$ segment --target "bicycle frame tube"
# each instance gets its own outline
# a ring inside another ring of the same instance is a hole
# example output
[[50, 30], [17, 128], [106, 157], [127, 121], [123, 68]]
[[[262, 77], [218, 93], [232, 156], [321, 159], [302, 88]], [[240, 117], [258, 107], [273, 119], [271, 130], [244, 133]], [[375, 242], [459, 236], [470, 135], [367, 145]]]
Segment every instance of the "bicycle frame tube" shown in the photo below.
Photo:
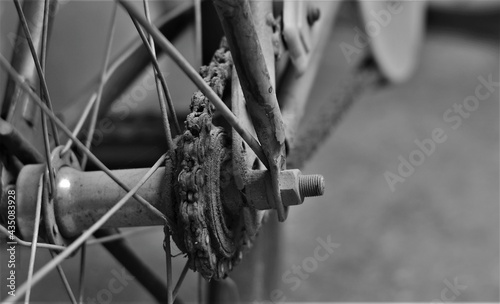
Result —
[[[38, 107], [31, 102], [28, 95], [9, 77], [6, 88], [5, 94], [1, 103], [1, 117], [12, 124], [17, 131], [36, 147], [44, 147], [43, 146], [42, 136], [36, 131], [41, 129], [41, 122], [37, 114], [40, 113]], [[33, 88], [37, 89], [40, 84], [35, 66], [28, 43], [21, 24], [19, 24], [14, 46], [11, 64], [16, 71], [23, 76], [26, 80]], [[32, 38], [34, 48], [39, 54], [41, 48], [42, 40], [44, 9], [44, 1], [24, 1], [22, 5], [22, 10], [28, 22], [28, 28]], [[56, 1], [51, 1], [51, 5], [49, 5], [49, 25], [48, 34], [50, 31], [53, 17], [56, 10]], [[39, 152], [44, 153], [43, 149], [39, 148]]]
[[[283, 123], [276, 95], [275, 88], [271, 79], [275, 76], [269, 73], [275, 71], [268, 68], [259, 37], [256, 30], [250, 5], [247, 0], [230, 1], [226, 0], [215, 0], [214, 4], [221, 20], [228, 42], [231, 47], [233, 59], [254, 126], [256, 132], [269, 164], [269, 172], [272, 178], [274, 203], [280, 221], [284, 221], [286, 217], [285, 207], [281, 199], [278, 180], [280, 171], [286, 168], [285, 143], [285, 135]], [[273, 11], [270, 8], [268, 13], [261, 11], [262, 15], [266, 16]], [[270, 58], [269, 62], [274, 62], [274, 58]]]
[[[274, 218], [270, 218], [260, 231], [262, 237], [256, 239], [251, 251], [247, 253], [241, 264], [232, 272], [231, 277], [238, 286], [246, 286], [238, 291], [242, 302], [263, 298], [275, 288], [279, 279], [277, 274], [281, 268], [280, 258], [281, 254], [281, 241], [283, 237], [283, 226]], [[260, 42], [273, 88], [278, 81], [276, 79], [275, 50], [273, 46], [273, 29], [269, 22], [272, 11], [272, 3], [267, 1], [251, 1], [250, 5], [257, 34]], [[241, 190], [248, 185], [250, 170], [253, 166], [256, 158], [250, 149], [241, 149], [243, 142], [241, 138], [237, 133], [233, 131], [233, 164], [235, 172], [235, 179], [241, 181]], [[233, 75], [232, 95], [231, 99], [233, 111], [249, 130], [254, 128], [250, 118], [238, 75], [234, 70]], [[210, 292], [211, 299], [216, 303], [221, 292], [218, 287]], [[261, 211], [260, 216], [265, 217], [265, 213]], [[210, 286], [219, 285], [216, 281]], [[281, 60], [286, 61], [284, 55]]]
[[313, 42], [315, 46], [310, 55], [311, 58], [305, 71], [301, 72], [290, 65], [280, 81], [280, 85], [277, 95], [282, 107], [282, 113], [285, 126], [286, 138], [289, 151], [293, 150], [296, 145], [296, 137], [301, 119], [304, 115], [308, 101], [309, 96], [315, 80], [325, 50], [329, 40], [329, 36], [333, 28], [337, 11], [339, 5], [339, 1], [322, 1], [320, 2], [313, 2], [317, 8], [321, 10], [322, 17], [314, 24], [313, 33]]

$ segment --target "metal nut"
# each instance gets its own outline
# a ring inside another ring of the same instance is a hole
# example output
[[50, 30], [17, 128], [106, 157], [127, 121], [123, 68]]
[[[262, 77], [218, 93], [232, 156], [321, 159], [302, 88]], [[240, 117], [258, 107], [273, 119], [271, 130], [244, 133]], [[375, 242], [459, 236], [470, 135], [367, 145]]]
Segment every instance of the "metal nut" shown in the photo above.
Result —
[[319, 196], [323, 195], [325, 186], [323, 176], [319, 175], [302, 175], [300, 170], [294, 169], [296, 170], [285, 170], [280, 173], [280, 189], [283, 203], [287, 206], [298, 205], [303, 202], [305, 197]]
[[[285, 170], [280, 172], [280, 178], [279, 183], [282, 201], [285, 206], [299, 205], [303, 203], [305, 197], [318, 196], [322, 195], [325, 187], [322, 175], [302, 175], [301, 171], [297, 169]], [[270, 177], [267, 171], [261, 170], [254, 170], [249, 173], [249, 181], [246, 187], [247, 202], [252, 207], [261, 210], [272, 209], [274, 205], [272, 201], [273, 197]]]
[[300, 170], [285, 170], [280, 172], [280, 177], [279, 182], [282, 200], [284, 205], [287, 206], [296, 205], [300, 205], [303, 201], [305, 199], [301, 196], [299, 188], [299, 177], [301, 174]]

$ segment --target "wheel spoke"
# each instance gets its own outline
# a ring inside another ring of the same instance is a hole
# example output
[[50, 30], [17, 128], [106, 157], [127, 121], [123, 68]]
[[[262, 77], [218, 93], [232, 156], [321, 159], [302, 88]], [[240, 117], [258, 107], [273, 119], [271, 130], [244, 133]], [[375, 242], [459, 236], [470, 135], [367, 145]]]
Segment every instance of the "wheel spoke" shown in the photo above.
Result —
[[39, 181], [36, 205], [35, 218], [33, 236], [31, 248], [29, 265], [28, 272], [28, 277], [27, 281], [28, 287], [25, 298], [25, 304], [29, 303], [31, 291], [32, 284], [31, 284], [33, 273], [37, 249], [37, 245], [39, 230], [41, 210], [43, 192], [44, 178], [45, 177], [41, 176]]
[[[122, 207], [123, 207], [148, 179], [164, 162], [166, 157], [164, 154], [155, 164], [131, 190], [97, 221], [63, 251], [52, 260], [41, 268], [38, 272], [33, 275], [31, 285], [35, 285], [66, 258], [70, 256], [75, 251], [95, 232], [111, 217]], [[27, 283], [24, 283], [18, 288], [16, 297], [9, 296], [5, 301], [13, 301], [25, 294], [28, 288]]]
[[[47, 85], [44, 73], [41, 64], [34, 46], [31, 34], [28, 25], [27, 21], [21, 7], [19, 0], [14, 0], [15, 6], [19, 16], [21, 24], [29, 46], [37, 71], [40, 81], [42, 89], [43, 96], [49, 109], [53, 112], [52, 104]], [[60, 143], [56, 126], [54, 122], [51, 123], [53, 133], [54, 141], [57, 147]]]
[[[103, 66], [100, 76], [100, 79], [98, 88], [97, 95], [92, 114], [89, 129], [88, 135], [86, 139], [85, 145], [89, 150], [91, 145], [97, 122], [100, 104], [101, 99], [104, 86], [106, 80], [107, 70], [111, 53], [111, 49], [115, 31], [116, 25], [116, 17], [117, 7], [116, 3], [113, 3], [113, 7], [110, 26], [106, 40], [107, 42]], [[87, 161], [87, 157], [85, 154], [82, 156], [81, 165], [82, 169], [84, 169], [86, 165]]]
[[[22, 89], [28, 93], [32, 99], [57, 125], [69, 138], [71, 138], [81, 151], [86, 154], [91, 161], [101, 170], [117, 183], [117, 184], [127, 192], [131, 190], [111, 172], [89, 149], [85, 147], [82, 142], [72, 135], [70, 131], [41, 100], [23, 80], [19, 74], [15, 71], [3, 55], [0, 54], [0, 64], [9, 74], [12, 78]], [[140, 196], [134, 193], [133, 197], [152, 213], [161, 218], [167, 223], [166, 217], [157, 209], [143, 198]]]
[[[147, 40], [143, 31], [134, 19], [131, 19], [136, 27], [139, 34], [145, 46], [150, 53], [154, 67], [155, 81], [157, 89], [157, 93], [159, 98], [160, 107], [162, 114], [162, 119], [164, 127], [164, 131], [166, 135], [167, 145], [168, 150], [173, 151], [174, 147], [173, 140], [171, 134], [168, 115], [165, 104], [165, 95], [170, 96], [164, 77], [159, 69], [155, 56], [153, 49], [149, 44]], [[166, 93], [162, 93], [159, 89], [159, 85], [161, 85]], [[177, 121], [176, 116], [173, 120]], [[175, 127], [178, 128], [180, 131], [180, 127]]]
[[203, 64], [203, 59], [202, 28], [202, 23], [201, 4], [201, 0], [194, 0], [195, 18], [195, 49], [197, 64], [201, 67]]
[[[17, 239], [21, 245], [25, 244], [31, 247], [31, 252], [28, 279], [17, 291], [18, 298], [25, 294], [25, 302], [29, 303], [31, 288], [47, 275], [51, 271], [56, 267], [72, 303], [78, 303], [60, 263], [81, 245], [82, 249], [80, 265], [79, 294], [79, 301], [83, 303], [86, 247], [85, 241], [96, 231], [133, 196], [138, 200], [153, 208], [148, 202], [136, 194], [138, 190], [151, 175], [165, 160], [164, 154], [133, 189], [129, 191], [89, 150], [97, 121], [99, 105], [107, 75], [107, 70], [115, 24], [116, 12], [116, 4], [114, 8], [112, 21], [104, 65], [97, 94], [92, 96], [82, 117], [75, 128], [72, 134], [54, 114], [51, 100], [45, 78], [46, 57], [48, 25], [48, 14], [49, 0], [45, 0], [42, 40], [40, 58], [37, 57], [26, 21], [18, 0], [14, 0], [26, 35], [30, 44], [30, 47], [40, 79], [42, 90], [40, 98], [9, 65], [5, 59], [0, 53], [0, 65], [4, 67], [42, 110], [42, 124], [47, 161], [49, 180], [51, 184], [51, 196], [55, 187], [50, 158], [50, 144], [47, 120], [49, 116], [56, 146], [60, 144], [57, 131], [58, 126], [69, 138], [62, 152], [66, 154], [74, 142], [83, 152], [82, 168], [86, 163], [88, 158], [95, 163], [121, 186], [129, 192], [91, 227], [67, 248], [55, 245], [37, 243], [38, 238], [43, 186], [43, 178], [40, 182], [39, 195], [36, 207], [36, 214], [33, 241], [28, 242]], [[171, 103], [170, 95], [164, 77], [160, 77], [161, 73], [154, 49], [154, 43], [152, 37], [146, 47], [152, 51], [157, 90], [165, 123], [169, 126], [165, 98], [161, 92], [160, 87], [161, 85], [168, 101]], [[37, 248], [44, 248], [64, 250], [55, 257], [54, 252], [50, 250], [53, 259], [33, 275]], [[166, 232], [165, 237], [167, 244], [167, 303], [173, 303], [171, 254], [170, 249], [170, 233], [166, 225]], [[89, 135], [84, 145], [76, 138], [93, 106]], [[188, 270], [188, 264], [186, 264], [176, 285], [177, 292]], [[168, 104], [171, 108], [171, 114], [175, 119], [175, 125], [180, 133], [180, 127], [172, 105]], [[173, 150], [173, 142], [169, 128], [166, 128], [167, 140]], [[150, 22], [149, 11], [147, 0], [145, 0], [145, 8], [148, 22]], [[159, 213], [165, 221], [165, 217], [158, 210], [154, 208], [154, 213]], [[5, 228], [0, 225], [2, 233]], [[118, 237], [123, 238], [125, 234]]]
[[[174, 122], [174, 126], [177, 133], [180, 134], [181, 130], [180, 126], [173, 103], [165, 78], [162, 73], [158, 62], [155, 47], [154, 40], [150, 34], [147, 40], [144, 32], [135, 19], [131, 15], [131, 18], [139, 34], [141, 39], [149, 54], [154, 68], [156, 86], [163, 118], [164, 127], [167, 134], [167, 143], [170, 147], [172, 143], [171, 139], [171, 135], [168, 119], [168, 115], [165, 104], [167, 105], [172, 118]], [[151, 24], [148, 0], [144, 0], [144, 8], [147, 21]], [[160, 85], [162, 86], [164, 96], [161, 94]]]
[[164, 231], [165, 235], [164, 244], [166, 260], [166, 264], [167, 284], [167, 304], [172, 304], [173, 302], [172, 283], [172, 266], [171, 257], [170, 236], [170, 231], [168, 226], [164, 226]]
[[[131, 17], [132, 20], [139, 34], [141, 39], [149, 54], [153, 65], [153, 72], [155, 76], [155, 83], [160, 106], [168, 150], [173, 151], [174, 145], [171, 133], [169, 119], [167, 111], [167, 103], [174, 122], [177, 133], [180, 133], [180, 128], [168, 87], [159, 66], [155, 49], [154, 41], [150, 35], [148, 39], [136, 21]], [[147, 0], [143, 0], [144, 9], [147, 21], [151, 23], [149, 7], [149, 3]], [[163, 92], [160, 88], [160, 85], [163, 89]]]
[[[74, 137], [77, 137], [81, 130], [97, 98], [97, 93], [94, 93], [89, 100], [79, 120], [72, 133]], [[63, 155], [67, 153], [70, 149], [73, 144], [71, 137], [67, 142], [64, 148], [62, 149], [61, 154]]]
[[40, 55], [41, 67], [43, 72], [45, 73], [46, 69], [46, 57], [47, 51], [48, 35], [49, 7], [49, 1], [51, 0], [45, 0], [44, 3], [44, 13], [43, 20], [42, 37], [42, 41]]
[[[46, 59], [48, 38], [49, 4], [49, 0], [44, 0], [44, 11], [42, 33], [42, 41], [40, 55], [41, 70], [45, 77], [46, 65]], [[44, 141], [45, 150], [47, 155], [47, 165], [49, 169], [49, 175], [51, 194], [54, 193], [55, 185], [54, 181], [54, 177], [52, 173], [52, 166], [50, 156], [50, 143], [46, 118], [45, 114], [42, 111], [42, 125]], [[58, 143], [58, 140], [54, 142]]]
[[[48, 0], [45, 0], [44, 7], [44, 15], [42, 33], [42, 44], [40, 58], [38, 58], [28, 26], [25, 16], [18, 0], [15, 0], [16, 9], [19, 15], [24, 33], [28, 40], [28, 44], [40, 79], [40, 85], [42, 88], [42, 93], [43, 99], [45, 99], [48, 106], [52, 109], [50, 98], [45, 80], [45, 64], [46, 62], [45, 53], [47, 41], [48, 25]], [[55, 186], [54, 177], [52, 171], [52, 167], [50, 155], [51, 149], [47, 122], [45, 114], [42, 111], [41, 116], [41, 121], [46, 163], [49, 170], [49, 176], [50, 196], [54, 192]], [[57, 145], [58, 141], [59, 143], [56, 126], [52, 123], [54, 139]]]
[[50, 141], [48, 137], [48, 133], [47, 122], [45, 113], [42, 112], [41, 114], [42, 128], [44, 144], [45, 154], [45, 159], [48, 170], [49, 186], [50, 191], [49, 194], [51, 197], [55, 190], [55, 179], [52, 168], [51, 156]]
[[[56, 267], [62, 282], [67, 292], [70, 299], [73, 304], [77, 304], [77, 302], [73, 292], [65, 274], [65, 273], [61, 265], [57, 265]], [[55, 255], [54, 253], [55, 252], [49, 251], [52, 257], [53, 259]]]
[[203, 304], [203, 279], [200, 273], [199, 275], [198, 273], [197, 288], [198, 304]]
[[132, 6], [128, 1], [121, 0], [117, 0], [141, 25], [155, 40], [155, 41], [176, 63], [193, 82], [214, 105], [226, 120], [240, 135], [251, 148], [266, 167], [269, 167], [268, 162], [259, 143], [251, 134], [251, 133], [242, 126], [238, 119], [210, 87], [196, 71], [182, 55], [172, 44], [157, 28], [147, 22]]
[[[130, 245], [125, 240], [121, 239], [116, 241], [102, 244], [103, 246], [119, 263], [123, 265], [149, 293], [155, 298], [158, 303], [166, 303], [166, 293], [167, 287], [164, 281], [152, 270], [146, 265], [134, 251]], [[99, 238], [108, 236], [114, 234], [116, 234], [118, 229], [101, 229], [94, 233], [94, 237]]]
[[84, 290], [85, 273], [86, 257], [86, 253], [87, 243], [84, 243], [81, 248], [80, 266], [79, 285], [79, 296], [78, 303], [83, 304]]
[[[63, 251], [67, 247], [50, 244], [44, 243], [38, 243], [35, 245], [39, 248], [50, 249], [59, 251]], [[32, 243], [21, 239], [16, 236], [14, 236], [14, 240], [20, 245], [22, 246], [31, 247]], [[7, 236], [11, 236], [10, 235], [8, 231], [4, 226], [0, 225], [0, 232]]]
[[86, 245], [89, 246], [110, 242], [129, 237], [136, 234], [152, 231], [157, 229], [156, 227], [154, 228], [149, 227], [145, 227], [143, 228], [139, 228], [134, 230], [130, 230], [125, 232], [121, 232], [117, 234], [109, 235], [111, 236], [102, 237], [90, 240], [86, 242]]
[[185, 264], [177, 282], [173, 291], [173, 299], [175, 300], [181, 287], [185, 277], [189, 269], [189, 260], [187, 260]]
[[[159, 95], [159, 87], [161, 83], [163, 89], [172, 119], [173, 119], [176, 132], [179, 134], [181, 133], [181, 129], [180, 125], [175, 109], [171, 95], [166, 82], [165, 78], [161, 72], [157, 58], [154, 40], [150, 34], [149, 37], [149, 46], [145, 44], [152, 58], [152, 62], [156, 70], [155, 76], [157, 89]], [[147, 21], [151, 24], [151, 19], [149, 11], [149, 0], [144, 0], [145, 5], [145, 9]], [[164, 118], [168, 124], [168, 117], [166, 111], [162, 109], [162, 114], [167, 118]], [[162, 101], [163, 107], [165, 107], [165, 101]], [[139, 28], [136, 24], [136, 28], [140, 29]]]

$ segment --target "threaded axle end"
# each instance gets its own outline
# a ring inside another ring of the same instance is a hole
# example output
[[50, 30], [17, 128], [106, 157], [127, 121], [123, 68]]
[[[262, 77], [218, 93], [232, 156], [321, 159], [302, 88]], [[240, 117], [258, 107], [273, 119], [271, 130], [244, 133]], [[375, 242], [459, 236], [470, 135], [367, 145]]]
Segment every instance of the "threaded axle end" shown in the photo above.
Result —
[[325, 185], [323, 175], [301, 175], [299, 178], [299, 190], [302, 197], [307, 197], [320, 196], [324, 194]]

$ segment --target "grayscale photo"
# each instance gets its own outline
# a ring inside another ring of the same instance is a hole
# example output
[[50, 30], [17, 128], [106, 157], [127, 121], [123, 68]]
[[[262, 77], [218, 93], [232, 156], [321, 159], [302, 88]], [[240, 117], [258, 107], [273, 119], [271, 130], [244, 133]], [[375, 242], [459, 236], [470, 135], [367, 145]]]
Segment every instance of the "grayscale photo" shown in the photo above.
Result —
[[182, 304], [386, 303], [500, 303], [500, 0], [0, 0], [0, 303], [145, 304], [151, 303]]

